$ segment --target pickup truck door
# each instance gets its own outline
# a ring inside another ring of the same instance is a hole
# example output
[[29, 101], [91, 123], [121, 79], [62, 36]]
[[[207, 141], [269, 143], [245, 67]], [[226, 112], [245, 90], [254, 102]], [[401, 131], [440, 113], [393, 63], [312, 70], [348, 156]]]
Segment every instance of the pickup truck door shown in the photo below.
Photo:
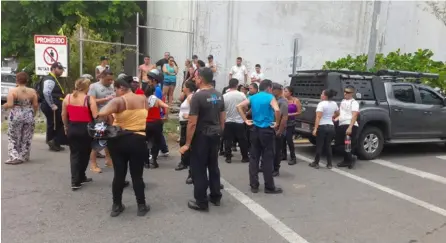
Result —
[[420, 98], [420, 102], [423, 109], [423, 115], [421, 120], [423, 125], [423, 131], [426, 138], [441, 138], [446, 137], [446, 127], [445, 123], [446, 119], [446, 107], [443, 98], [438, 95], [434, 92], [426, 88], [420, 87], [418, 89]]
[[304, 134], [311, 134], [314, 124], [316, 112], [317, 104], [321, 101], [317, 99], [307, 98], [302, 98], [300, 99], [302, 106], [302, 113], [297, 117], [297, 121], [299, 122], [296, 127], [296, 130]]
[[389, 103], [391, 123], [391, 137], [397, 139], [420, 138], [420, 136], [423, 136], [423, 126], [422, 121], [423, 115], [423, 105], [416, 102], [414, 87], [412, 84], [391, 84], [392, 92], [389, 93]]

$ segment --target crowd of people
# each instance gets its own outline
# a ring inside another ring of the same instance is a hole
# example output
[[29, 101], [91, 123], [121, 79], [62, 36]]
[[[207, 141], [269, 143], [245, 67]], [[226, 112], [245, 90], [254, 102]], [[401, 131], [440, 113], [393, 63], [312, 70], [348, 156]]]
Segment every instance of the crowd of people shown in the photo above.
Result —
[[[144, 167], [154, 169], [159, 168], [158, 153], [168, 154], [167, 144], [163, 134], [163, 123], [168, 119], [173, 100], [173, 90], [176, 86], [179, 69], [173, 57], [166, 51], [164, 58], [151, 65], [150, 56], [144, 56], [144, 64], [140, 65], [137, 79], [124, 73], [116, 77], [108, 65], [108, 57], [100, 57], [101, 64], [96, 67], [95, 78], [87, 74], [76, 80], [73, 92], [67, 95], [58, 80], [64, 68], [58, 61], [51, 66], [50, 73], [39, 81], [34, 89], [26, 87], [29, 78], [26, 73], [17, 73], [17, 87], [10, 90], [5, 108], [11, 108], [8, 132], [9, 143], [7, 164], [18, 164], [28, 161], [34, 127], [34, 121], [39, 105], [47, 120], [46, 141], [51, 151], [58, 152], [64, 149], [63, 145], [68, 145], [70, 150], [71, 187], [74, 192], [93, 179], [85, 176], [89, 162], [91, 171], [100, 173], [101, 169], [96, 161], [100, 150], [105, 150], [106, 166], [114, 168], [114, 176], [112, 184], [113, 204], [110, 216], [118, 216], [125, 208], [122, 202], [123, 189], [131, 183], [125, 180], [129, 169], [138, 207], [137, 215], [144, 216], [150, 209], [145, 200], [143, 175]], [[194, 200], [188, 201], [188, 208], [208, 212], [210, 203], [218, 206], [222, 197], [218, 156], [224, 156], [227, 163], [233, 163], [233, 152], [240, 148], [242, 163], [249, 163], [249, 180], [252, 193], [258, 193], [260, 184], [258, 173], [263, 172], [265, 193], [273, 194], [282, 193], [282, 189], [275, 184], [274, 177], [279, 176], [280, 162], [287, 159], [287, 147], [290, 155], [288, 165], [297, 164], [293, 138], [294, 131], [303, 107], [298, 98], [293, 96], [293, 89], [265, 79], [258, 63], [248, 85], [248, 72], [240, 57], [230, 71], [228, 85], [221, 93], [215, 90], [215, 75], [218, 69], [212, 55], [208, 55], [208, 63], [204, 63], [194, 54], [192, 61], [186, 60], [179, 113], [180, 137], [179, 141], [181, 158], [176, 170], [189, 169], [186, 183], [194, 185]], [[327, 167], [331, 168], [331, 142], [336, 135], [336, 145], [344, 145], [345, 134], [349, 136], [354, 145], [359, 105], [352, 97], [354, 88], [348, 87], [340, 107], [332, 99], [336, 94], [331, 90], [323, 90], [316, 112], [316, 119], [313, 133], [317, 142], [316, 157], [310, 167], [319, 168], [320, 155], [325, 152], [327, 156]], [[108, 138], [97, 139], [91, 133], [97, 123], [105, 124], [116, 133]], [[344, 160], [337, 165], [353, 167], [355, 158], [352, 151], [345, 150]], [[339, 125], [334, 131], [336, 121]]]

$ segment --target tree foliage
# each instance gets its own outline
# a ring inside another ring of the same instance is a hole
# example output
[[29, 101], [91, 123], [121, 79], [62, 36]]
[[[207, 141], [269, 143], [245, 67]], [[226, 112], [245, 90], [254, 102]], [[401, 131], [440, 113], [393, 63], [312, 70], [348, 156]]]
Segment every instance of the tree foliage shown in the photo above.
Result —
[[440, 1], [427, 1], [426, 3], [430, 8], [431, 11], [435, 16], [438, 19], [446, 26], [446, 2]]
[[88, 19], [88, 26], [84, 26], [90, 29], [101, 35], [101, 39], [106, 41], [115, 40], [124, 35], [126, 30], [130, 25], [131, 17], [141, 10], [135, 1], [1, 1], [2, 26], [1, 31], [2, 58], [7, 57], [14, 56], [18, 57], [21, 63], [27, 65], [34, 59], [34, 49], [33, 36], [36, 34], [57, 34], [62, 27], [66, 35], [71, 35], [76, 29], [77, 24], [84, 18]]
[[433, 52], [429, 50], [425, 49], [424, 50], [420, 49], [413, 53], [401, 53], [400, 48], [397, 51], [388, 53], [387, 56], [381, 53], [376, 55], [375, 64], [374, 68], [367, 70], [367, 60], [368, 56], [364, 54], [355, 57], [348, 55], [347, 57], [341, 58], [335, 61], [326, 61], [322, 69], [335, 70], [345, 69], [357, 71], [367, 71], [374, 72], [387, 69], [394, 70], [399, 70], [428, 73], [436, 73], [440, 75], [440, 78], [436, 80], [422, 80], [432, 86], [441, 88], [442, 90], [446, 90], [446, 62], [436, 61], [432, 60]]

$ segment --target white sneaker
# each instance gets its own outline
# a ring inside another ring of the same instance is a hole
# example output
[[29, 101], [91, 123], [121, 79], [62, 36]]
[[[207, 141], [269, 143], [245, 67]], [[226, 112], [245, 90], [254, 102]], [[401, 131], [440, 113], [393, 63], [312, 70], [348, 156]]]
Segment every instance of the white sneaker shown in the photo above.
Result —
[[160, 151], [160, 154], [159, 152], [160, 156], [164, 157], [168, 157], [169, 156], [169, 152], [163, 153]]

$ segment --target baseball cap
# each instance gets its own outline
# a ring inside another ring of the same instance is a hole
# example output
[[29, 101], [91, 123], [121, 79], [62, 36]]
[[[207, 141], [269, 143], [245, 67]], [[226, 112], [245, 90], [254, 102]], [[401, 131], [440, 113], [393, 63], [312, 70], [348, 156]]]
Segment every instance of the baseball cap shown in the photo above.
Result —
[[110, 59], [106, 56], [101, 56], [100, 59], [101, 61], [106, 60]]
[[60, 69], [64, 69], [63, 65], [59, 62], [56, 62], [51, 65], [51, 69], [59, 68]]
[[209, 59], [213, 59], [213, 55], [209, 55], [208, 58]]

